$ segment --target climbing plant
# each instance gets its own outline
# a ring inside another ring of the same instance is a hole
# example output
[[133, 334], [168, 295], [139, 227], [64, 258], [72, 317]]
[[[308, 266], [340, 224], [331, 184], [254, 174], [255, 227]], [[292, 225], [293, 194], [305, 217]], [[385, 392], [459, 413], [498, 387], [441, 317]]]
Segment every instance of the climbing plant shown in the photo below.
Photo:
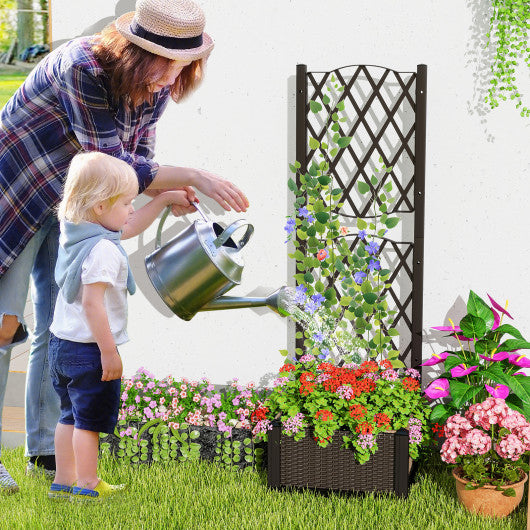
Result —
[[528, 30], [530, 26], [530, 2], [526, 0], [492, 0], [493, 11], [490, 20], [490, 27], [487, 46], [495, 46], [494, 62], [491, 68], [492, 75], [491, 84], [485, 99], [492, 109], [499, 105], [499, 100], [513, 100], [519, 110], [522, 117], [530, 117], [530, 109], [523, 104], [523, 97], [517, 86], [517, 68], [522, 60], [530, 69], [530, 45], [528, 41]]

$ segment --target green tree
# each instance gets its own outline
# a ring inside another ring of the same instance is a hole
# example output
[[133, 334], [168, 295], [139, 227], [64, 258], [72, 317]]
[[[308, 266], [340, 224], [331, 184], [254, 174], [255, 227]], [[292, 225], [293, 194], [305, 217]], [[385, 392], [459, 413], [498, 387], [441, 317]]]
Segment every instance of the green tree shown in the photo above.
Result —
[[11, 43], [16, 37], [16, 0], [0, 0], [0, 52], [7, 51]]
[[17, 0], [17, 7], [18, 11], [17, 18], [17, 29], [18, 51], [19, 54], [30, 45], [34, 44], [34, 25], [33, 0]]

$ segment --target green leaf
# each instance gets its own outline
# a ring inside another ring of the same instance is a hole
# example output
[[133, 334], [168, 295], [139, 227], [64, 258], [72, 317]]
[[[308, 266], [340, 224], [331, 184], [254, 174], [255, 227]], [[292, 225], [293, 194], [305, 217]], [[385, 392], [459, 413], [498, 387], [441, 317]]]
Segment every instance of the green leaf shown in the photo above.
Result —
[[311, 137], [309, 139], [309, 145], [310, 149], [315, 150], [319, 148], [320, 147], [320, 143], [315, 139]]
[[399, 223], [400, 219], [397, 217], [392, 217], [394, 218], [389, 218], [385, 221], [385, 225], [390, 229], [394, 227]]
[[403, 368], [406, 366], [401, 360], [397, 359], [393, 359], [389, 362], [391, 362], [393, 368], [397, 369], [398, 368]]
[[482, 339], [475, 342], [475, 352], [479, 354], [483, 354], [492, 350], [498, 348], [498, 342], [494, 340], [486, 339]]
[[485, 321], [480, 317], [471, 314], [467, 314], [460, 322], [460, 326], [462, 330], [464, 336], [470, 338], [482, 338], [485, 334], [487, 330]]
[[350, 143], [352, 139], [352, 137], [342, 137], [338, 139], [337, 144], [338, 144], [340, 148], [344, 148], [348, 146]]
[[449, 384], [450, 384], [451, 397], [452, 397], [454, 405], [458, 410], [467, 404], [472, 402], [473, 398], [480, 392], [481, 392], [482, 388], [469, 385], [465, 383], [455, 380], [451, 380]]
[[507, 333], [516, 338], [521, 340], [525, 340], [524, 339], [521, 333], [513, 326], [509, 324], [504, 324], [495, 329], [495, 333], [500, 333], [502, 337], [502, 334]]
[[324, 224], [328, 222], [329, 220], [329, 214], [326, 212], [317, 212], [319, 213], [315, 213], [315, 217], [319, 222]]
[[450, 370], [456, 366], [463, 364], [463, 360], [457, 356], [450, 356], [448, 357], [447, 357], [444, 363], [445, 372]]
[[311, 272], [306, 272], [304, 275], [304, 281], [309, 284], [313, 283], [314, 279], [313, 274], [312, 276]]
[[516, 339], [508, 339], [499, 346], [499, 351], [512, 351], [520, 349], [530, 349], [530, 343], [524, 340]]
[[289, 178], [288, 181], [288, 187], [291, 191], [296, 192], [298, 188], [295, 182], [292, 178]]
[[361, 230], [365, 230], [368, 226], [367, 222], [364, 220], [360, 218], [357, 218], [356, 225], [357, 223], [357, 228]]
[[433, 409], [429, 418], [432, 423], [436, 423], [443, 424], [447, 418], [453, 414], [454, 410], [453, 408], [443, 404], [437, 404]]
[[327, 175], [323, 175], [319, 177], [318, 176], [318, 180], [321, 185], [324, 186], [328, 185], [331, 181], [331, 178]]
[[359, 192], [362, 194], [364, 194], [370, 191], [370, 186], [366, 183], [362, 181], [359, 181], [357, 184]]
[[326, 104], [326, 105], [330, 103], [330, 99], [329, 96], [325, 95], [324, 95], [322, 99], [323, 103]]
[[369, 304], [374, 304], [377, 299], [377, 294], [370, 292], [366, 293], [364, 293], [363, 296], [364, 300]]
[[322, 110], [322, 106], [319, 102], [311, 100], [309, 103], [310, 105], [310, 109], [313, 113], [317, 113]]
[[343, 111], [345, 107], [345, 103], [344, 100], [338, 102], [336, 107], [338, 111]]
[[488, 305], [475, 293], [471, 289], [470, 292], [467, 304], [467, 309], [468, 313], [475, 316], [481, 318], [485, 322], [487, 330], [491, 330], [494, 322], [494, 316], [492, 311]]

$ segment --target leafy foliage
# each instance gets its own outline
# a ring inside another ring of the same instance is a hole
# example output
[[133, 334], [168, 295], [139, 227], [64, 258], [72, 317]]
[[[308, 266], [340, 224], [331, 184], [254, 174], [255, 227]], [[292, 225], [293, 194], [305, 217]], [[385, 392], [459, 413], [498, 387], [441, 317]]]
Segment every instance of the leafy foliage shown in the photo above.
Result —
[[528, 29], [530, 25], [530, 3], [526, 0], [492, 0], [493, 12], [490, 21], [490, 30], [488, 34], [488, 45], [494, 44], [496, 49], [495, 59], [491, 69], [493, 77], [490, 82], [491, 86], [486, 97], [486, 102], [490, 104], [491, 108], [496, 108], [499, 104], [499, 100], [510, 100], [514, 101], [522, 117], [530, 117], [530, 109], [523, 105], [522, 95], [516, 85], [516, 69], [519, 64], [517, 59], [521, 59], [530, 68], [530, 46], [528, 40]]

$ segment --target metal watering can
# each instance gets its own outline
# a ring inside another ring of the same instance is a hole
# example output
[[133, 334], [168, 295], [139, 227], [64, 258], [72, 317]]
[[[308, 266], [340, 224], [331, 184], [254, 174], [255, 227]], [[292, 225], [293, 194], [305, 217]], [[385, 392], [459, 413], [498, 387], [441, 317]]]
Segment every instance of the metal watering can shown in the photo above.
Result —
[[[161, 218], [157, 232], [154, 252], [145, 258], [145, 262], [147, 273], [155, 289], [169, 308], [182, 319], [188, 321], [199, 311], [206, 311], [265, 306], [284, 316], [288, 314], [281, 307], [283, 299], [288, 298], [288, 287], [282, 287], [267, 297], [243, 297], [221, 296], [241, 282], [243, 263], [240, 252], [248, 242], [254, 230], [253, 226], [245, 220], [236, 221], [226, 228], [208, 219], [197, 202], [193, 203], [203, 220], [197, 220], [165, 244], [161, 246], [162, 228], [172, 208], [167, 208]], [[234, 231], [246, 226], [245, 232], [237, 244], [232, 238]]]

